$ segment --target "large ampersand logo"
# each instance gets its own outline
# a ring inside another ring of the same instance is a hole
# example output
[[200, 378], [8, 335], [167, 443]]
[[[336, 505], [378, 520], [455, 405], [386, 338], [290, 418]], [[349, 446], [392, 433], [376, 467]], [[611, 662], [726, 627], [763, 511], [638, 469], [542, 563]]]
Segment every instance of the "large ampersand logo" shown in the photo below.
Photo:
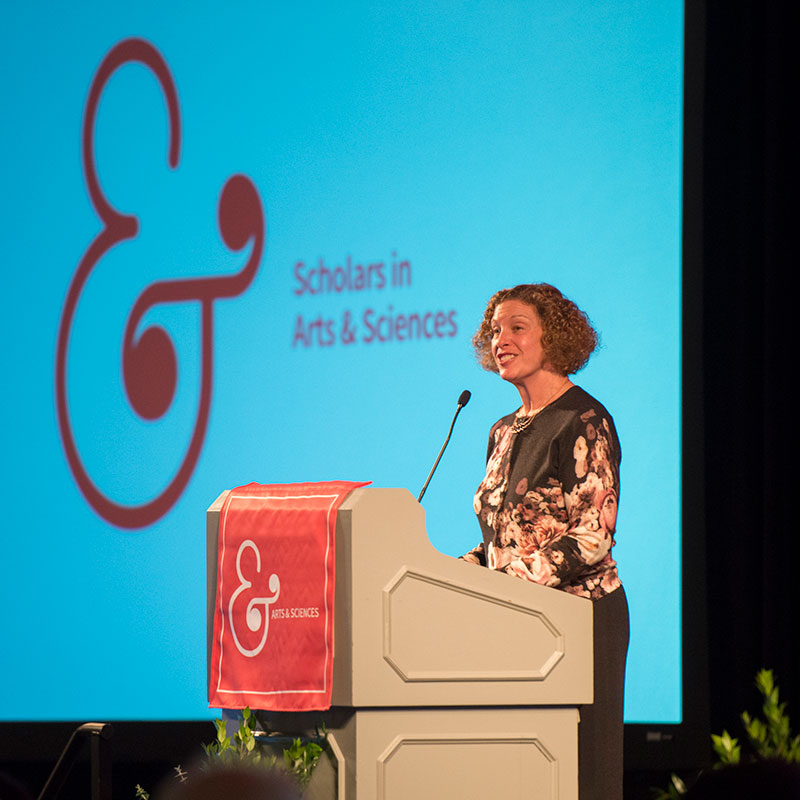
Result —
[[82, 134], [82, 160], [85, 179], [92, 204], [103, 225], [79, 263], [67, 293], [58, 334], [56, 361], [56, 402], [59, 427], [68, 462], [78, 486], [92, 507], [106, 520], [122, 528], [141, 528], [158, 520], [173, 506], [186, 486], [199, 457], [208, 422], [212, 390], [213, 344], [213, 300], [238, 295], [246, 290], [255, 276], [265, 243], [265, 221], [259, 196], [252, 182], [245, 175], [233, 175], [225, 183], [218, 202], [218, 225], [222, 239], [231, 250], [240, 251], [252, 240], [252, 250], [245, 266], [236, 274], [201, 278], [160, 281], [149, 285], [135, 301], [127, 321], [122, 347], [122, 370], [127, 397], [135, 413], [150, 421], [164, 415], [171, 405], [177, 382], [177, 362], [174, 344], [166, 330], [156, 324], [137, 330], [146, 311], [157, 304], [197, 301], [201, 304], [201, 382], [197, 418], [183, 461], [171, 481], [156, 498], [139, 505], [122, 505], [109, 498], [97, 487], [85, 469], [74, 438], [67, 401], [67, 359], [69, 340], [77, 304], [91, 271], [113, 246], [138, 234], [137, 217], [121, 213], [108, 202], [100, 186], [95, 162], [94, 139], [95, 122], [100, 96], [113, 73], [126, 63], [139, 63], [149, 68], [158, 80], [166, 102], [169, 121], [168, 163], [173, 170], [178, 165], [181, 139], [180, 114], [175, 84], [165, 60], [149, 42], [132, 37], [117, 44], [105, 57], [92, 81], [85, 110]]
[[[268, 585], [272, 596], [249, 596], [254, 584], [246, 575], [242, 563], [243, 555], [249, 550], [255, 554], [255, 575], [261, 577], [261, 556], [257, 545], [251, 540], [245, 540], [238, 549], [236, 561], [236, 570], [239, 583], [236, 590], [232, 593], [228, 608], [232, 634], [237, 648], [242, 655], [249, 657], [258, 656], [266, 643], [269, 631], [270, 605], [278, 600], [280, 593], [280, 581], [276, 572], [270, 575]], [[254, 633], [262, 632], [256, 647], [248, 648], [237, 635], [236, 622], [243, 616], [249, 630]], [[243, 615], [237, 613], [237, 602], [241, 598], [242, 602], [247, 600]], [[263, 606], [263, 613], [260, 607]]]

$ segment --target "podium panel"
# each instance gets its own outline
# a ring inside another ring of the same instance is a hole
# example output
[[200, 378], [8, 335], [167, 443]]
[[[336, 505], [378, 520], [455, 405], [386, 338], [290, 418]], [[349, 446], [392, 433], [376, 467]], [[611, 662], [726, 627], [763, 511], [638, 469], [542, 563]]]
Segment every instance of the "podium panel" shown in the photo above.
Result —
[[425, 531], [424, 510], [406, 490], [358, 489], [339, 508], [337, 526], [335, 625], [333, 704], [342, 706], [471, 705], [572, 705], [592, 702], [592, 606], [590, 600], [526, 582], [445, 555], [432, 548]]
[[[407, 490], [362, 488], [354, 490], [339, 507], [337, 516], [332, 706], [330, 713], [274, 715], [274, 729], [301, 734], [324, 716], [337, 762], [336, 795], [341, 800], [399, 800], [450, 797], [484, 800], [485, 796], [577, 800], [577, 706], [592, 702], [592, 601], [507, 576], [439, 553], [431, 546], [425, 530], [424, 511]], [[226, 492], [208, 510], [208, 650], [210, 658], [216, 591], [219, 516]]]
[[363, 800], [440, 800], [445, 797], [463, 800], [484, 800], [488, 797], [511, 798], [522, 800], [578, 800], [577, 767], [577, 711], [573, 709], [485, 709], [472, 709], [378, 710], [357, 710], [345, 728], [331, 733], [344, 754], [347, 772], [344, 782], [345, 798]]

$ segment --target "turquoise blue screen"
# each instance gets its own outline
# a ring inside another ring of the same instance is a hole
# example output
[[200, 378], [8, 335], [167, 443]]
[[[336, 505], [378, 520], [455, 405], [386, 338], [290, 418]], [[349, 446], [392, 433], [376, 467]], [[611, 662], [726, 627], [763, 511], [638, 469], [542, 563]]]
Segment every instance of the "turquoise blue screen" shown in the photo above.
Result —
[[[520, 403], [515, 389], [478, 367], [469, 344], [490, 295], [520, 282], [552, 282], [588, 312], [603, 344], [576, 380], [613, 413], [624, 449], [616, 555], [632, 612], [625, 709], [628, 722], [681, 721], [680, 530], [682, 3], [485, 1], [472, 3], [249, 3], [21, 4], [6, 9], [0, 33], [3, 255], [3, 484], [6, 496], [0, 595], [5, 618], [0, 676], [1, 719], [197, 719], [214, 715], [206, 703], [205, 511], [222, 490], [250, 482], [365, 480], [418, 493], [443, 441], [463, 388], [473, 393], [423, 501], [428, 536], [436, 548], [455, 557], [480, 541], [471, 499], [482, 478], [489, 426]], [[125, 371], [126, 327], [137, 306], [134, 343], [151, 330], [172, 352], [149, 379]], [[135, 232], [111, 242], [96, 198], [119, 216], [136, 220]], [[94, 491], [118, 517], [89, 498], [76, 474], [75, 453]], [[153, 57], [128, 58], [101, 75], [111, 53]], [[145, 398], [137, 408], [128, 383]]]

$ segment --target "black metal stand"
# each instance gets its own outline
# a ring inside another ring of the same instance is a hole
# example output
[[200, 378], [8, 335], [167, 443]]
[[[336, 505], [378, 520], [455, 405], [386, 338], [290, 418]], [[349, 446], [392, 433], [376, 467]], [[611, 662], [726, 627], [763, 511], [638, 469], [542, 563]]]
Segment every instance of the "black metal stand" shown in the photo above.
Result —
[[81, 750], [81, 746], [88, 737], [90, 750], [91, 770], [91, 800], [111, 800], [112, 794], [111, 776], [112, 764], [110, 739], [112, 735], [112, 726], [108, 723], [85, 723], [74, 731], [39, 796], [37, 800], [54, 800], [62, 789], [65, 781]]

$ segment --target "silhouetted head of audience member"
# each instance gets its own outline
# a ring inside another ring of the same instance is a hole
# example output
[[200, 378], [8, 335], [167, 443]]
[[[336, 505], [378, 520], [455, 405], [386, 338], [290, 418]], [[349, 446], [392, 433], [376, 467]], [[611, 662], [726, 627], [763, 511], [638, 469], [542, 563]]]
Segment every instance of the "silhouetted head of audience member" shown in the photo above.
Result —
[[301, 792], [295, 783], [281, 772], [257, 765], [237, 764], [202, 767], [196, 767], [189, 772], [189, 777], [184, 783], [172, 778], [163, 783], [155, 795], [155, 800], [301, 800]]
[[800, 764], [792, 764], [778, 759], [729, 766], [704, 773], [685, 795], [685, 800], [759, 800], [763, 798], [770, 800], [780, 800], [800, 797]]

